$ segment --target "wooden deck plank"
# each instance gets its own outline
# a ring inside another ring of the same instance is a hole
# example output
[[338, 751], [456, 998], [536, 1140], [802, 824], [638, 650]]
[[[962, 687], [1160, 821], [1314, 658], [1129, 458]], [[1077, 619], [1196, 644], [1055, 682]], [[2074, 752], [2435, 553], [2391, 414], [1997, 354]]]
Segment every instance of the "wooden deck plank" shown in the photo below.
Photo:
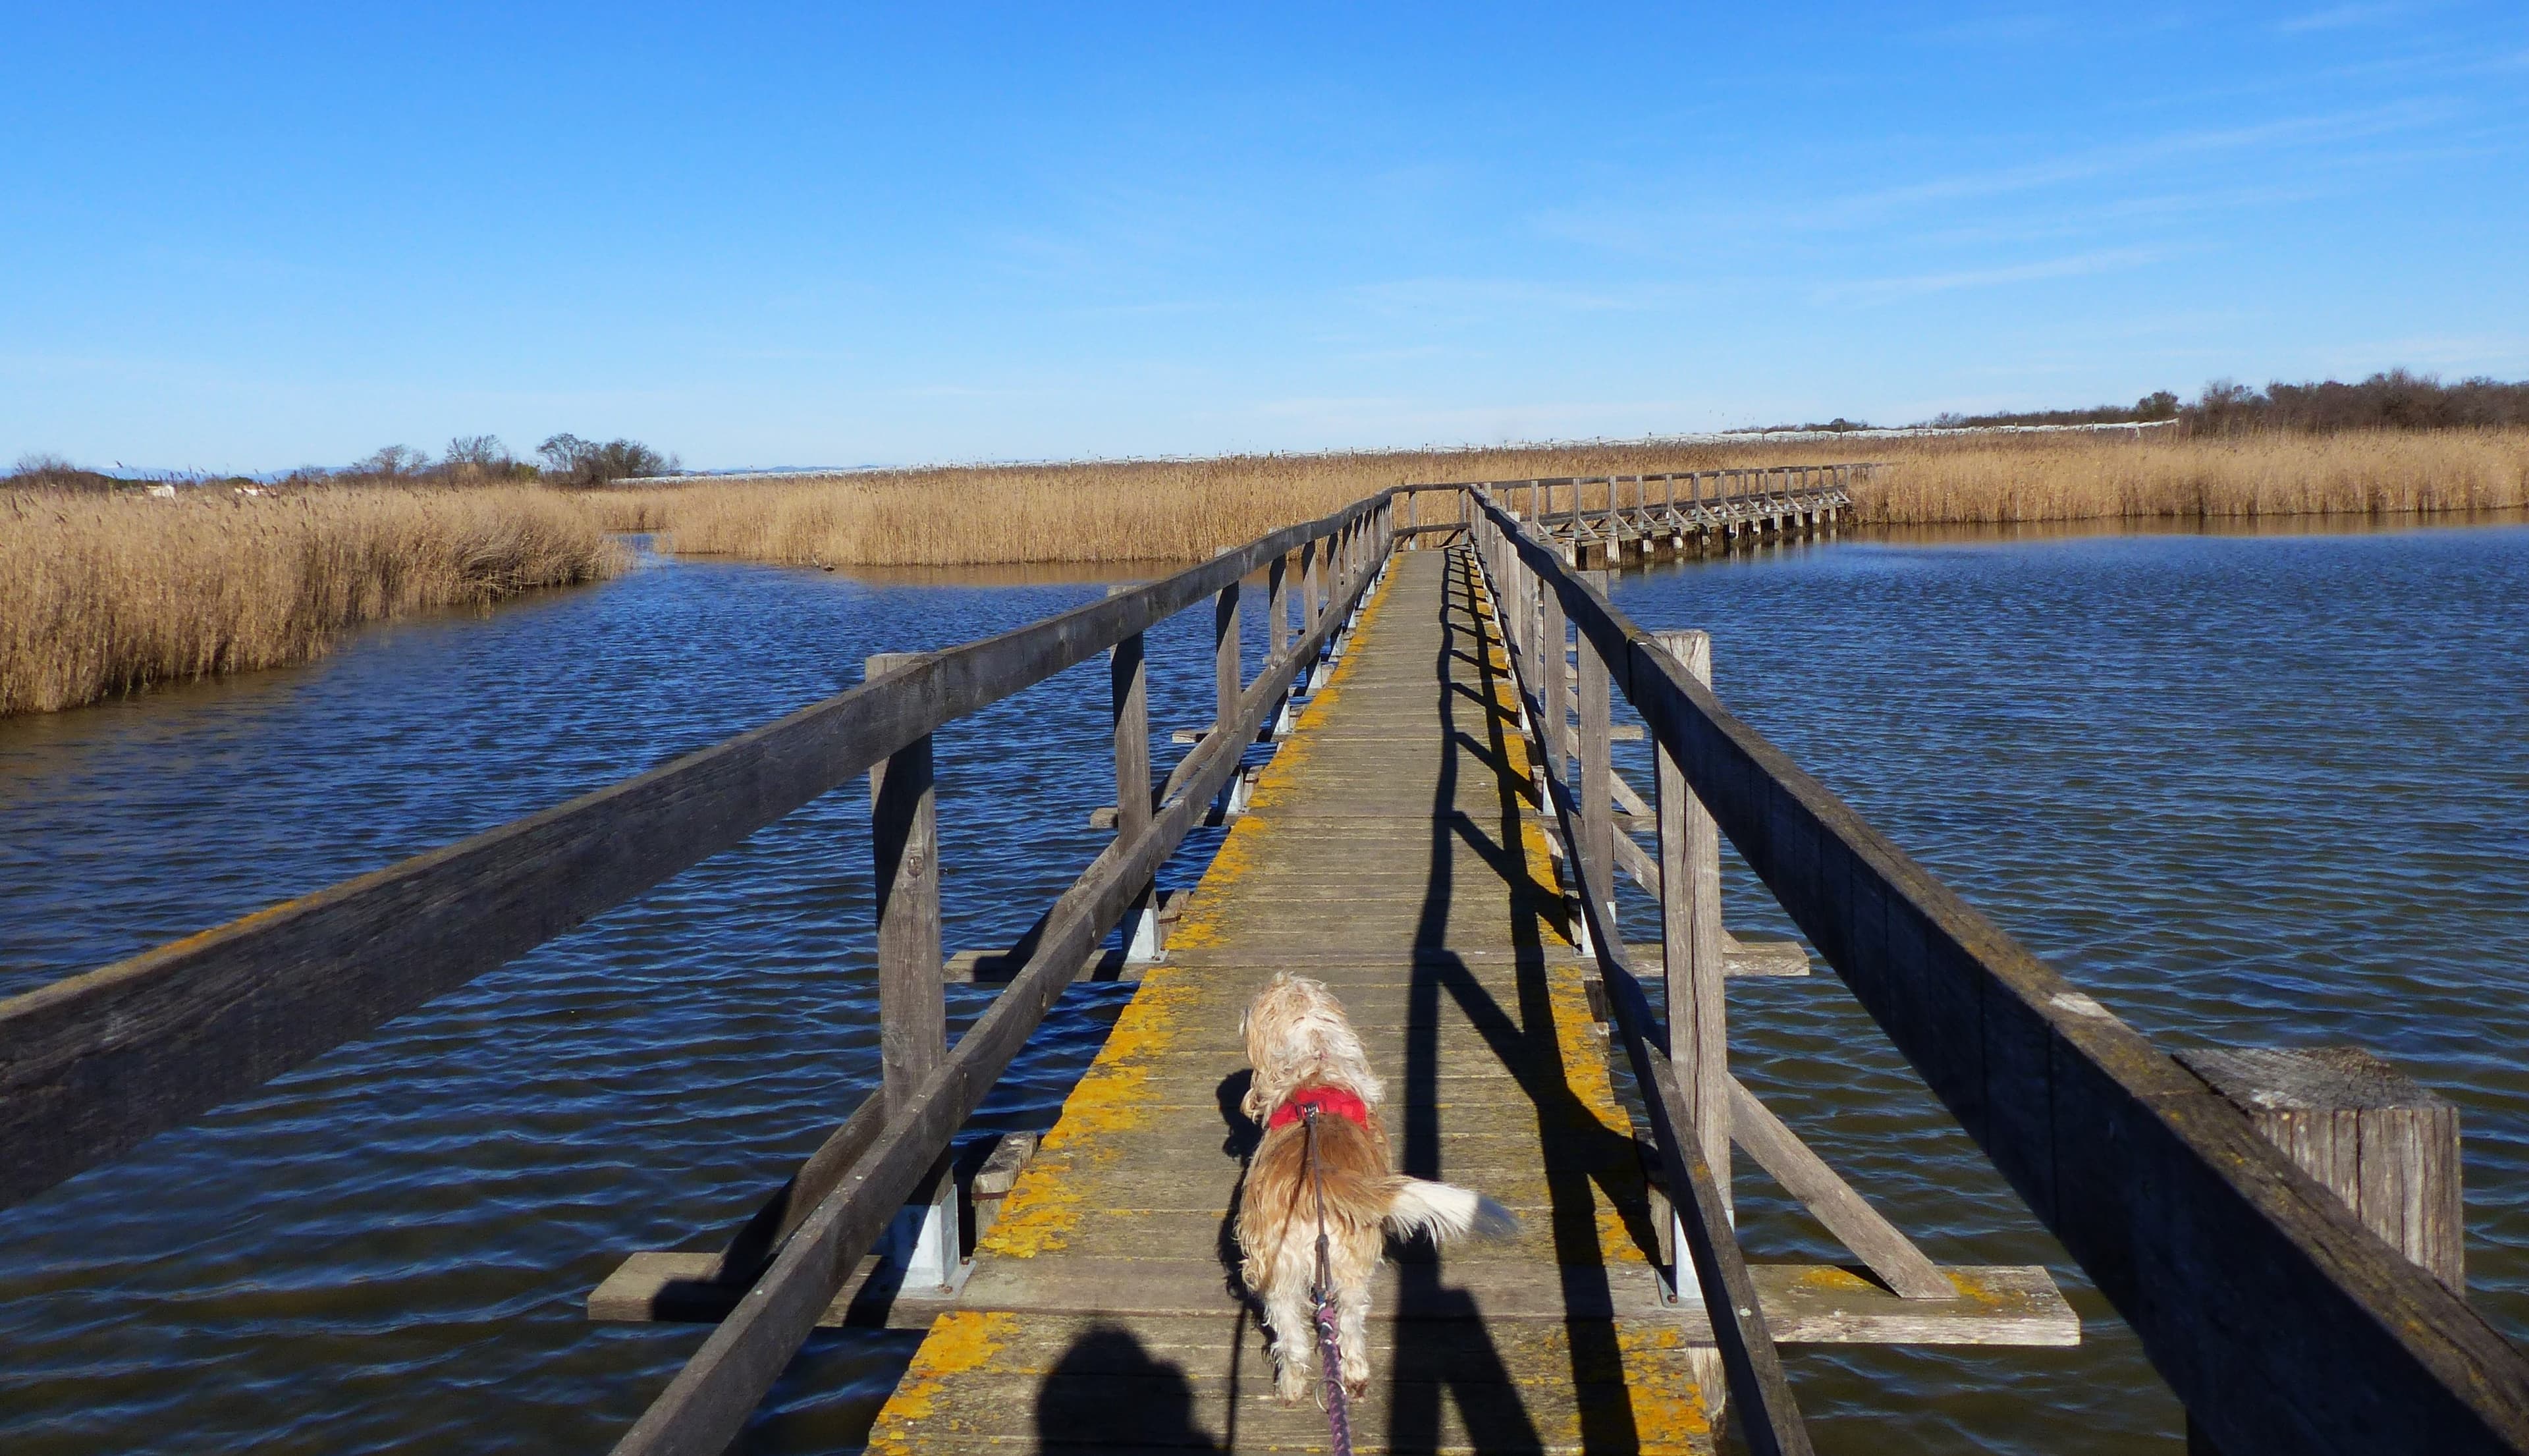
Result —
[[1463, 555], [1421, 551], [1399, 557], [1333, 674], [1309, 702], [1174, 925], [1167, 963], [1151, 968], [985, 1238], [955, 1313], [942, 1317], [872, 1431], [871, 1450], [1024, 1450], [1062, 1445], [1319, 1449], [1326, 1438], [1321, 1413], [1272, 1401], [1269, 1357], [1235, 1281], [1228, 1225], [1252, 1127], [1235, 1109], [1245, 1071], [1238, 1017], [1256, 989], [1284, 966], [1322, 977], [1346, 999], [1389, 1093], [1387, 1113], [1400, 1167], [1483, 1188], [1520, 1213], [1523, 1231], [1498, 1243], [1400, 1248], [1378, 1290], [1372, 1396], [1355, 1409], [1357, 1450], [1463, 1450], [1474, 1418], [1485, 1441], [1546, 1450], [1708, 1450], [1712, 1442], [1692, 1373], [1699, 1321], [1663, 1303], [1641, 1167], [1587, 1006], [1584, 966], [1560, 929], [1562, 894], [1533, 809], [1525, 744], [1514, 730], [1497, 650], [1480, 650]]

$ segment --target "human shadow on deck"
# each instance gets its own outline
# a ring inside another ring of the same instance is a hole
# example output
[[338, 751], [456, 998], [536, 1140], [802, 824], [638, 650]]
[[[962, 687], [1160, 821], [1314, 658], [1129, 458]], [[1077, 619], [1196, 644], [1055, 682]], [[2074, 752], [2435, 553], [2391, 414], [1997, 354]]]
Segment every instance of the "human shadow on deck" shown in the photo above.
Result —
[[[1496, 703], [1500, 680], [1476, 613], [1470, 558], [1452, 551], [1445, 565], [1438, 670], [1442, 758], [1433, 804], [1428, 882], [1418, 924], [1408, 1001], [1402, 1115], [1403, 1171], [1419, 1177], [1442, 1177], [1438, 1075], [1441, 998], [1448, 995], [1533, 1102], [1545, 1144], [1564, 1154], [1545, 1169], [1552, 1244], [1567, 1300], [1613, 1306], [1598, 1232], [1593, 1182], [1634, 1164], [1635, 1151], [1579, 1102], [1566, 1078], [1545, 968], [1543, 927], [1561, 898], [1530, 877], [1521, 831], [1526, 779], [1513, 776], [1505, 716]], [[1454, 1398], [1469, 1438], [1485, 1451], [1534, 1450], [1543, 1443], [1473, 1295], [1442, 1283], [1442, 1264], [1400, 1260], [1399, 1321], [1463, 1321], [1468, 1339], [1448, 1352], [1400, 1328], [1392, 1373], [1391, 1449], [1430, 1450], [1441, 1440], [1441, 1392]], [[1462, 842], [1496, 873], [1509, 895], [1518, 1005], [1505, 1009], [1448, 945], [1455, 845]], [[1575, 1396], [1624, 1368], [1612, 1321], [1576, 1318], [1564, 1321]], [[1586, 1449], [1630, 1452], [1641, 1445], [1628, 1401], [1582, 1398], [1574, 1406]], [[1454, 807], [1463, 759], [1491, 770], [1499, 786], [1497, 833], [1467, 818]], [[1480, 687], [1462, 702], [1452, 664], [1472, 666]], [[1608, 1202], [1633, 1216], [1631, 1189], [1608, 1186]], [[1476, 734], [1458, 726], [1471, 708], [1481, 717]]]
[[1119, 1326], [1100, 1324], [1083, 1331], [1041, 1380], [1035, 1407], [1036, 1437], [1039, 1448], [1077, 1447], [1098, 1451], [1150, 1446], [1211, 1452], [1226, 1449], [1218, 1438], [1194, 1423], [1195, 1390], [1181, 1367], [1155, 1359], [1132, 1332]]

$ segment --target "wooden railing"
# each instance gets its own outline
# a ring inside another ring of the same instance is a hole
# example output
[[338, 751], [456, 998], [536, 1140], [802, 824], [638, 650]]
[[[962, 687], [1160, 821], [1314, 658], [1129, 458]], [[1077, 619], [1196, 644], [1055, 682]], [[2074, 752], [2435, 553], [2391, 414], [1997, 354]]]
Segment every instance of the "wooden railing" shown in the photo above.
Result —
[[[1609, 519], [1624, 512], [1717, 512], [1812, 496], [1841, 495], [1849, 499], [1854, 483], [1866, 480], [1879, 462], [1857, 461], [1813, 465], [1795, 465], [1464, 483], [1467, 490], [1485, 493], [1500, 508], [1521, 518], [1553, 528], [1578, 526], [1592, 514]], [[1623, 499], [1629, 486], [1633, 500]]]
[[[2224, 1454], [2529, 1451], [2529, 1362], [2450, 1288], [2379, 1239], [2341, 1199], [2258, 1134], [2241, 1110], [2010, 939], [1721, 705], [1691, 664], [1627, 618], [1518, 515], [1479, 489], [1474, 537], [1534, 713], [1544, 716], [1548, 763], [1559, 759], [1567, 629], [1577, 635], [1580, 782], [1555, 790], [1581, 888], [1581, 912], [1680, 1213], [1749, 1442], [1757, 1451], [1805, 1451], [1805, 1438], [1725, 1219], [1712, 1127], [1726, 1124], [1711, 1053], [1691, 1031], [1704, 998], [1716, 919], [1684, 870], [1699, 805], [2014, 1187], [2125, 1319], [2188, 1410], [2193, 1439]], [[1611, 692], [1639, 710], [1658, 755], [1661, 882], [1685, 890], [1663, 896], [1669, 1021], [1653, 1014], [1616, 925], [1607, 728]]]

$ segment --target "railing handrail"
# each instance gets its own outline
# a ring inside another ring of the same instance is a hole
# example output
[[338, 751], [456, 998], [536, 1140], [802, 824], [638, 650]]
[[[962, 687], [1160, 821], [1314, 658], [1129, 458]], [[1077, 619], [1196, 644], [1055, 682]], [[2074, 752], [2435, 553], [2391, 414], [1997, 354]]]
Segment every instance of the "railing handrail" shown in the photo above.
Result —
[[[1476, 512], [1493, 546], [1549, 588], [1580, 636], [1746, 861], [1967, 1132], [2125, 1319], [2198, 1426], [2227, 1456], [2271, 1452], [2529, 1452], [2529, 1360], [2459, 1297], [2370, 1232], [2338, 1197], [2254, 1132], [2244, 1115], [1966, 903], [1744, 722], [1516, 516], [1478, 491]], [[1606, 978], [1626, 1020], [1647, 1015], [1627, 976]], [[1627, 964], [1612, 924], [1591, 929], [1603, 966]], [[1576, 843], [1583, 882], [1603, 889], [1613, 876]]]
[[1880, 468], [1892, 462], [1881, 460], [1866, 460], [1762, 465], [1710, 466], [1696, 469], [1660, 472], [1634, 472], [1596, 473], [1585, 476], [1541, 477], [1521, 477], [1469, 481], [1417, 483], [1395, 488], [1410, 491], [1490, 491], [1497, 488], [1554, 487], [1599, 483], [1611, 480], [1681, 480], [1726, 474], [1751, 474], [1788, 470], [1810, 469]]
[[1314, 542], [1335, 539], [1383, 517], [1397, 490], [1389, 488], [1315, 520], [1283, 528], [1158, 581], [971, 643], [939, 651], [780, 719], [561, 805], [87, 972], [0, 1000], [0, 1209], [19, 1203], [450, 991], [724, 850], [942, 727], [1076, 665]]

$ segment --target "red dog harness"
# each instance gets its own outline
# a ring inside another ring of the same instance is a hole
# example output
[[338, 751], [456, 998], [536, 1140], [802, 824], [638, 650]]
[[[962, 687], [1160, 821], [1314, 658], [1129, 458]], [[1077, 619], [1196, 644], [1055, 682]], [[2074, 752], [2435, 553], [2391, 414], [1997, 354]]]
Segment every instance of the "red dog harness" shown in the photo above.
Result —
[[1370, 1111], [1362, 1100], [1350, 1092], [1338, 1088], [1321, 1086], [1303, 1089], [1274, 1109], [1267, 1118], [1266, 1129], [1271, 1130], [1298, 1122], [1303, 1118], [1303, 1107], [1314, 1106], [1320, 1114], [1341, 1116], [1367, 1128]]

